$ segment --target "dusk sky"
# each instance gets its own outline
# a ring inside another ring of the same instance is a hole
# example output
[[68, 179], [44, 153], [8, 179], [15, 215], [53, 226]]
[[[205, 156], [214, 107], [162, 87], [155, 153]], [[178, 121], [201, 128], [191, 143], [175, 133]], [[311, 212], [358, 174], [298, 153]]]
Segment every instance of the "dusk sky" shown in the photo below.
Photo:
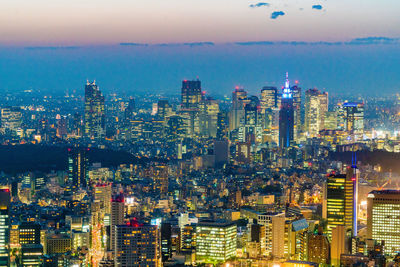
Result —
[[[373, 92], [376, 88], [389, 93], [400, 84], [400, 26], [400, 0], [328, 0], [324, 1], [306, 0], [274, 0], [258, 1], [236, 0], [45, 0], [4, 0], [0, 5], [0, 89], [19, 90], [27, 88], [62, 91], [80, 89], [86, 79], [96, 79], [105, 92], [123, 88], [129, 91], [159, 90], [164, 91], [179, 90], [180, 79], [200, 77], [207, 91], [223, 94], [229, 93], [236, 84], [255, 92], [267, 84], [279, 85], [285, 72], [289, 71], [292, 78], [300, 81], [304, 87], [316, 87], [333, 92], [346, 92], [354, 90], [360, 92]], [[206, 44], [191, 46], [181, 43], [213, 42]], [[288, 44], [283, 41], [307, 42], [300, 44]], [[121, 43], [134, 43], [135, 45], [118, 45]], [[327, 43], [319, 45], [314, 44], [322, 41]], [[261, 44], [256, 41], [268, 41]], [[143, 47], [136, 44], [148, 44]], [[346, 78], [346, 84], [341, 83]]]

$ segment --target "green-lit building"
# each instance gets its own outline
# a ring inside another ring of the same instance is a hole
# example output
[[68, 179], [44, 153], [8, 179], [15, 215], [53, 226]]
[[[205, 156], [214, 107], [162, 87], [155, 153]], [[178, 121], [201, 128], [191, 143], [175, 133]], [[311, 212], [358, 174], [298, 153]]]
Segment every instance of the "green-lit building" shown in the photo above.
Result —
[[216, 262], [224, 262], [236, 256], [237, 240], [237, 228], [236, 224], [232, 222], [222, 221], [204, 221], [199, 223], [196, 228], [196, 261], [199, 262], [213, 263]]

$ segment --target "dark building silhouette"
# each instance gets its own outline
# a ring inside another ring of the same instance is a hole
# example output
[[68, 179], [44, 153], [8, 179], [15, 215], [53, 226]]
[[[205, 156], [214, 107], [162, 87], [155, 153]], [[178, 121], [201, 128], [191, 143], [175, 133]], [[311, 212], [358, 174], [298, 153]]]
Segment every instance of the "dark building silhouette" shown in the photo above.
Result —
[[294, 116], [293, 97], [291, 88], [289, 83], [288, 74], [286, 74], [286, 80], [282, 95], [281, 106], [279, 114], [279, 145], [281, 149], [288, 148], [292, 144], [294, 137]]

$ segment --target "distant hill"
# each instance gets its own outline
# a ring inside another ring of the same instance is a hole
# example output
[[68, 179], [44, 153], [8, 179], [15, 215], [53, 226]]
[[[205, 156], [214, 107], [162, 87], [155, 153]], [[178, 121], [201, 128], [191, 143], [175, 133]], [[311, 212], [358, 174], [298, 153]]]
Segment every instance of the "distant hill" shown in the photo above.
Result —
[[[400, 174], [400, 153], [396, 153], [377, 150], [379, 151], [357, 151], [357, 161], [366, 164], [375, 165], [379, 164], [384, 172], [390, 171]], [[338, 160], [346, 163], [351, 165], [352, 159], [352, 152], [331, 152], [330, 155], [331, 160]]]
[[[4, 172], [10, 174], [20, 173], [30, 171], [36, 171], [49, 172], [52, 170], [67, 170], [67, 147], [47, 146], [26, 144], [28, 145], [17, 145], [13, 146], [9, 145], [0, 145], [0, 172]], [[90, 163], [100, 162], [105, 167], [117, 166], [121, 164], [128, 164], [143, 163], [149, 160], [147, 159], [139, 159], [128, 152], [103, 149], [90, 148], [88, 155]]]

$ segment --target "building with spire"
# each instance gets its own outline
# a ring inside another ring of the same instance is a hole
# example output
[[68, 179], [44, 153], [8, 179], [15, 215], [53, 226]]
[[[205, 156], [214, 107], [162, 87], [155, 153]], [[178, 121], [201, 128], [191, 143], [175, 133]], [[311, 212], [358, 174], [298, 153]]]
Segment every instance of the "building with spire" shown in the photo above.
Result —
[[290, 83], [288, 77], [288, 73], [286, 73], [286, 78], [285, 85], [283, 88], [282, 96], [281, 105], [279, 113], [279, 147], [282, 149], [289, 147], [292, 144], [294, 136], [294, 117], [293, 96], [292, 91], [290, 87]]

